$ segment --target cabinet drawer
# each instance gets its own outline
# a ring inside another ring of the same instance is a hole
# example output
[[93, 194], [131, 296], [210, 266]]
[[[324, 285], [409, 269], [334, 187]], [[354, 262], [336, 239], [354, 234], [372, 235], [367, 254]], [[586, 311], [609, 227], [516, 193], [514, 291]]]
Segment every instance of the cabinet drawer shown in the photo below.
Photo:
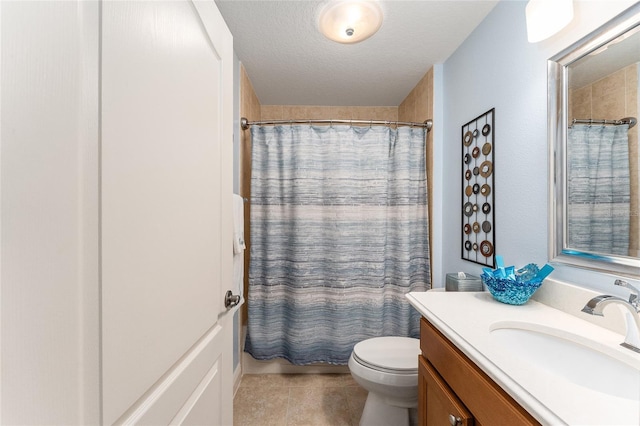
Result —
[[426, 320], [422, 317], [420, 343], [423, 354], [475, 418], [477, 423], [488, 425], [540, 425], [537, 421], [499, 386]]
[[424, 390], [424, 393], [420, 395], [421, 401], [420, 407], [424, 407], [424, 412], [421, 413], [421, 421], [425, 424], [431, 426], [445, 426], [449, 425], [460, 426], [473, 426], [473, 419], [470, 413], [449, 387], [431, 365], [430, 365], [422, 355], [419, 359], [419, 375], [425, 382], [420, 384], [420, 388]]

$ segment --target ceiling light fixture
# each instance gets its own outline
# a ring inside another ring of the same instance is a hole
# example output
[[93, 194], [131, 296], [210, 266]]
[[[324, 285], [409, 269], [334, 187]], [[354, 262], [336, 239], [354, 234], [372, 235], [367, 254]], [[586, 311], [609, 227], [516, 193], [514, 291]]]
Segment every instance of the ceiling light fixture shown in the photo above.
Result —
[[573, 18], [573, 0], [529, 0], [526, 9], [526, 19], [528, 42], [533, 43], [538, 42], [547, 38], [555, 34], [565, 27]]
[[370, 37], [377, 32], [381, 26], [383, 18], [382, 10], [376, 1], [352, 0], [349, 1], [335, 1], [328, 3], [320, 13], [319, 24], [319, 28], [323, 35], [329, 39], [337, 42], [347, 44], [360, 42]]

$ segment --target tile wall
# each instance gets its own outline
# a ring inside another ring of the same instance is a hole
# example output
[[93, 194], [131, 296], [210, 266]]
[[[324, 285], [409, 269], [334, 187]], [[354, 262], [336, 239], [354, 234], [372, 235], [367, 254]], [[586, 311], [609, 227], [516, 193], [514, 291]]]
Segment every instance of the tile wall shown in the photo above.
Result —
[[[398, 107], [398, 121], [413, 122], [423, 122], [428, 119], [433, 119], [434, 113], [433, 114], [434, 71], [432, 66], [424, 76]], [[429, 224], [429, 230], [433, 229], [432, 224], [434, 199], [432, 198], [433, 190], [433, 132], [429, 132], [427, 136], [426, 158], [428, 186]], [[431, 251], [433, 247], [433, 241], [432, 234], [430, 231], [429, 236], [429, 246]], [[433, 271], [433, 264], [430, 269]]]
[[[250, 121], [257, 121], [261, 120], [261, 106], [244, 66], [240, 66], [240, 116], [246, 118]], [[250, 199], [251, 163], [251, 138], [249, 130], [244, 131], [240, 129], [240, 147], [241, 145], [240, 160], [241, 167], [240, 174], [240, 195], [248, 200]], [[249, 257], [251, 241], [250, 234], [250, 202], [245, 202], [244, 226], [246, 250], [244, 256], [244, 294], [246, 299], [248, 292], [248, 283]], [[242, 307], [241, 325], [246, 325], [247, 321], [247, 302]]]

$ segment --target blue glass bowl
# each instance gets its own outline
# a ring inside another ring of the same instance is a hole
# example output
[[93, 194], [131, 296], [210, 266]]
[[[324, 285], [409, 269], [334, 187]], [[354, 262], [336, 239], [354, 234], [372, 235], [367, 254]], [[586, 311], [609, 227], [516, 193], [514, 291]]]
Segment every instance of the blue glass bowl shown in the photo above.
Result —
[[511, 278], [498, 278], [487, 275], [484, 272], [481, 276], [483, 282], [487, 287], [494, 298], [503, 303], [514, 305], [521, 305], [527, 302], [529, 299], [542, 284], [543, 279], [536, 279], [535, 277], [539, 270], [535, 264], [530, 264], [515, 272], [515, 279]]

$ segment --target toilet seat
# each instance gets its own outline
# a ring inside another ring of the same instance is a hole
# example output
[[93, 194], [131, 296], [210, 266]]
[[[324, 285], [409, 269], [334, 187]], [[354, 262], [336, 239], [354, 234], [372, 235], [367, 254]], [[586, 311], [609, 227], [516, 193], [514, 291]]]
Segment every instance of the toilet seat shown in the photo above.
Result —
[[420, 354], [419, 339], [405, 337], [389, 336], [368, 339], [358, 343], [354, 347], [352, 355], [355, 361], [364, 366], [378, 371], [396, 374], [416, 375], [418, 368], [417, 356]]

